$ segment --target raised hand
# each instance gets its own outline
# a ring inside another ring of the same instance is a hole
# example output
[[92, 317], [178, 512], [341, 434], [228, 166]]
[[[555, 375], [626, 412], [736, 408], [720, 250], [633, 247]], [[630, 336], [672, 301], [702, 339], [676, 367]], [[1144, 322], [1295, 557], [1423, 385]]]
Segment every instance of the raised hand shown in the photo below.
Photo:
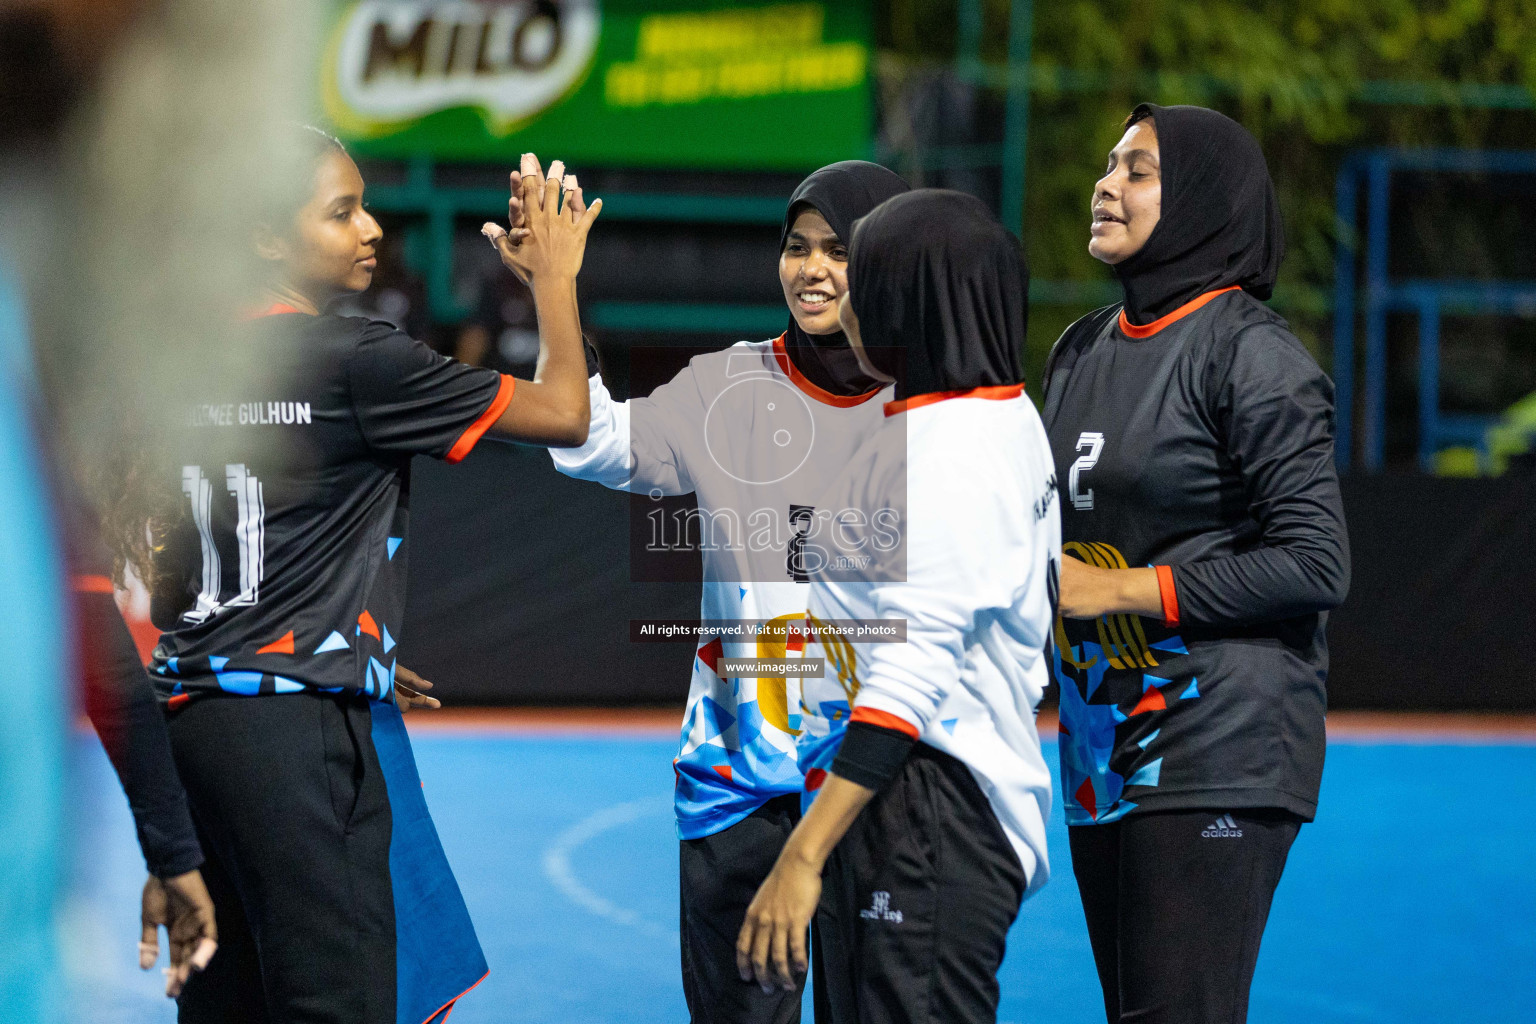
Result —
[[[481, 230], [497, 249], [505, 265], [527, 285], [538, 272], [574, 277], [581, 265], [587, 232], [601, 207], [601, 199], [587, 208], [576, 176], [566, 174], [562, 161], [553, 161], [546, 177], [535, 154], [524, 154], [520, 170], [511, 174], [512, 195], [509, 201], [509, 230], [489, 221]], [[566, 200], [561, 204], [562, 185]]]
[[[588, 233], [602, 207], [600, 200], [587, 207], [574, 176], [567, 175], [561, 161], [552, 162], [546, 178], [535, 155], [526, 154], [520, 170], [512, 176], [514, 194], [509, 203], [509, 229], [488, 222], [481, 229], [508, 268], [530, 289], [539, 325], [540, 351], [532, 380], [520, 381], [509, 404], [490, 429], [512, 440], [557, 447], [575, 447], [585, 442], [590, 422], [588, 383], [576, 291], [576, 277], [582, 266]], [[566, 201], [561, 205], [562, 184]]]

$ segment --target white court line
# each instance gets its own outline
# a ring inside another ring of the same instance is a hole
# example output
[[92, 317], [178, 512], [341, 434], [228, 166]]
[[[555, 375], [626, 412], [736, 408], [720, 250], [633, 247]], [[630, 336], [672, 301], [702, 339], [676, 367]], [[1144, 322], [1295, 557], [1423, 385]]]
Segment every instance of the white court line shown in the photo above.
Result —
[[[619, 906], [594, 892], [580, 881], [571, 864], [571, 854], [586, 843], [605, 832], [628, 824], [657, 812], [659, 803], [652, 798], [615, 805], [598, 810], [559, 834], [544, 852], [542, 862], [545, 877], [568, 899], [599, 917], [653, 935], [677, 940], [678, 932], [643, 917], [634, 910]], [[670, 799], [665, 808], [671, 810]]]

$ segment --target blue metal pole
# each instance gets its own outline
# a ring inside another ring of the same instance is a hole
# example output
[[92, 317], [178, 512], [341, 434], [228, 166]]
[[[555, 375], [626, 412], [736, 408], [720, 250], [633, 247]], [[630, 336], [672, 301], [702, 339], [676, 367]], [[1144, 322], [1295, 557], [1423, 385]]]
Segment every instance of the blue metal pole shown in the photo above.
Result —
[[1356, 161], [1347, 157], [1336, 178], [1335, 247], [1335, 297], [1332, 370], [1335, 387], [1335, 406], [1336, 424], [1335, 457], [1339, 473], [1348, 473], [1353, 458], [1355, 277], [1356, 269], [1356, 212], [1359, 177]]
[[1420, 468], [1427, 473], [1432, 473], [1440, 439], [1439, 419], [1440, 363], [1440, 332], [1441, 318], [1438, 298], [1433, 291], [1426, 291], [1419, 296], [1419, 456]]
[[1026, 173], [1026, 150], [1029, 113], [1033, 15], [1033, 0], [1014, 0], [1010, 12], [1008, 50], [1008, 80], [1002, 160], [1002, 180], [1000, 214], [1003, 225], [1022, 236]]
[[1389, 287], [1387, 258], [1389, 233], [1390, 157], [1378, 153], [1370, 158], [1368, 174], [1368, 225], [1366, 261], [1365, 360], [1363, 386], [1365, 403], [1362, 434], [1363, 460], [1365, 470], [1374, 474], [1383, 468], [1385, 443], [1384, 430], [1386, 395], [1386, 307]]

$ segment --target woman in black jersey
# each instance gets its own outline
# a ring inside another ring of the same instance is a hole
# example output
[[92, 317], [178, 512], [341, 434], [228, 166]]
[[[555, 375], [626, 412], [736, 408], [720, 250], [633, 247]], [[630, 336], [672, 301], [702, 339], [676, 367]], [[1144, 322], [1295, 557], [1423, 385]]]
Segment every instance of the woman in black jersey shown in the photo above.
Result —
[[[170, 464], [161, 482], [181, 495], [180, 515], [151, 524], [161, 536], [145, 578], [156, 580], [152, 616], [164, 632], [150, 668], [168, 713], [171, 744], [206, 861], [203, 871], [218, 914], [219, 950], [179, 997], [181, 1021], [226, 1024], [418, 1024], [442, 1020], [488, 968], [432, 822], [396, 701], [408, 536], [410, 465], [415, 454], [459, 462], [487, 432], [542, 445], [581, 444], [590, 417], [574, 284], [597, 203], [582, 215], [562, 199], [558, 162], [546, 182], [535, 159], [525, 158], [519, 190], [523, 224], [515, 233], [486, 225], [506, 265], [529, 284], [539, 319], [542, 352], [534, 379], [521, 381], [445, 358], [386, 323], [326, 314], [329, 302], [370, 285], [381, 231], [364, 206], [359, 169], [334, 139], [309, 131], [310, 175], [297, 210], [256, 230], [256, 246], [271, 272], [264, 295], [237, 338], [248, 364], [271, 367], [265, 375], [209, 372], [184, 392], [164, 396], [165, 411], [178, 425], [159, 461]], [[115, 538], [144, 537], [143, 520], [111, 529]]]
[[1260, 147], [1242, 127], [1214, 110], [1138, 105], [1093, 194], [1090, 253], [1114, 267], [1126, 299], [1077, 321], [1060, 339], [1047, 366], [1044, 409], [1061, 495], [1064, 554], [1054, 663], [1061, 688], [1061, 765], [1073, 862], [1110, 1020], [1190, 1024], [1243, 1021], [1263, 927], [1292, 841], [1315, 811], [1325, 745], [1326, 613], [1342, 601], [1348, 586], [1348, 545], [1333, 458], [1332, 384], [1282, 320], [1266, 307], [1284, 249], [1278, 207]]

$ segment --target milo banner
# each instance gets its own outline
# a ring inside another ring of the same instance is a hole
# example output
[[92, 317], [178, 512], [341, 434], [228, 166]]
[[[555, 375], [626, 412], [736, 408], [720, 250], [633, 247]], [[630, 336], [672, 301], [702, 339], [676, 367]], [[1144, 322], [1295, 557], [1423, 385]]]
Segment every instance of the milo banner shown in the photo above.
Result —
[[705, 0], [365, 0], [338, 5], [321, 66], [320, 95], [329, 124], [361, 155], [398, 158], [423, 153], [446, 159], [507, 161], [528, 150], [560, 156], [574, 165], [804, 168], [869, 152], [871, 133], [869, 4], [855, 0], [762, 4]]

